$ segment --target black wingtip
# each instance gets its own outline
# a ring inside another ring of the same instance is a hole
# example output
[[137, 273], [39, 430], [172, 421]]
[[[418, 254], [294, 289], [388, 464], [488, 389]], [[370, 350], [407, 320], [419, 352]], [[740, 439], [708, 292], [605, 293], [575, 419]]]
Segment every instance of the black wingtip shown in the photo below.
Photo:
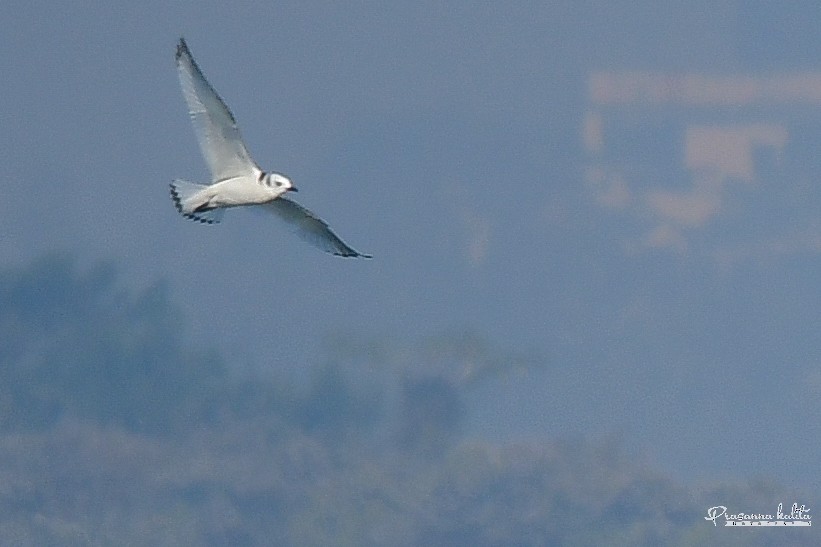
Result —
[[339, 256], [345, 258], [358, 258], [371, 259], [374, 257], [369, 254], [360, 253], [352, 249], [348, 250], [350, 251], [344, 252], [336, 252], [332, 253], [336, 256]]
[[177, 45], [175, 58], [178, 60], [184, 55], [190, 56], [190, 52], [184, 37], [181, 36]]

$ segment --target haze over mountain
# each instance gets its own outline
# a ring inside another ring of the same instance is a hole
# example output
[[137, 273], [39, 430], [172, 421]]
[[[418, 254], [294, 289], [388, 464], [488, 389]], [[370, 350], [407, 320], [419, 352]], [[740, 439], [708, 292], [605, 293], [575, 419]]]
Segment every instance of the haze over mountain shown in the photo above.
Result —
[[[410, 382], [442, 379], [460, 391], [459, 435], [492, 443], [619, 438], [648, 466], [689, 485], [767, 477], [797, 496], [821, 490], [817, 465], [821, 449], [821, 346], [818, 333], [821, 256], [821, 189], [817, 182], [821, 154], [821, 15], [814, 3], [720, 2], [594, 2], [579, 6], [415, 2], [387, 5], [185, 2], [63, 7], [13, 0], [0, 6], [0, 120], [0, 150], [6, 181], [0, 206], [2, 269], [19, 273], [52, 251], [78, 258], [80, 272], [113, 260], [125, 286], [138, 293], [164, 279], [187, 344], [220, 354], [232, 374], [288, 379], [309, 387], [316, 364], [338, 360], [362, 383], [379, 374], [400, 401], [403, 371], [417, 370]], [[174, 72], [174, 45], [183, 34], [218, 92], [228, 101], [261, 168], [284, 172], [300, 189], [300, 203], [333, 219], [334, 228], [374, 256], [372, 261], [338, 261], [297, 241], [264, 215], [230, 210], [219, 227], [182, 222], [166, 196], [173, 177], [207, 180]]]

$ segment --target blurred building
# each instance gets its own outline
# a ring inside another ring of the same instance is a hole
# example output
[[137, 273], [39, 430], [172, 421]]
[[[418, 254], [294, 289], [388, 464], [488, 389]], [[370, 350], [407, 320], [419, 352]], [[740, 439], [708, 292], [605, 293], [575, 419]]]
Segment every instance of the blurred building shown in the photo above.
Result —
[[[645, 72], [592, 72], [587, 83], [588, 104], [580, 131], [587, 160], [583, 177], [594, 202], [604, 210], [627, 214], [640, 225], [643, 232], [628, 245], [632, 248], [667, 248], [686, 252], [693, 234], [733, 215], [737, 221], [768, 211], [782, 199], [799, 206], [820, 200], [813, 182], [821, 164], [821, 72], [806, 71], [782, 74], [750, 75], [669, 74]], [[810, 238], [813, 246], [821, 247], [821, 239]]]

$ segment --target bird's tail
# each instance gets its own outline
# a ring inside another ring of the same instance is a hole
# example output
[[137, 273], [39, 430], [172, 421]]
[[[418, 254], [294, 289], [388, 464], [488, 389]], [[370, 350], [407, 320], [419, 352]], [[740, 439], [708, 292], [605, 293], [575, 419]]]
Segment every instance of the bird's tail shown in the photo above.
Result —
[[198, 209], [201, 204], [198, 199], [199, 194], [208, 186], [179, 179], [175, 179], [170, 185], [170, 195], [177, 210], [185, 217], [204, 224], [214, 224], [219, 223], [224, 212], [221, 208], [205, 210]]

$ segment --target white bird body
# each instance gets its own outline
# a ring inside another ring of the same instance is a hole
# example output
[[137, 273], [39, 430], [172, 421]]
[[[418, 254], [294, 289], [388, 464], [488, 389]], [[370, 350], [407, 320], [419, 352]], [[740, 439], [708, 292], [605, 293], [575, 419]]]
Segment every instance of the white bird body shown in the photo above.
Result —
[[246, 205], [263, 204], [278, 198], [291, 188], [279, 187], [271, 187], [264, 179], [272, 175], [255, 168], [256, 174], [251, 176], [243, 175], [220, 181], [206, 186], [187, 200], [184, 205], [187, 213], [192, 213], [198, 210], [220, 208], [226, 208]]
[[207, 81], [194, 60], [185, 42], [181, 37], [176, 53], [177, 68], [183, 92], [201, 149], [212, 176], [211, 184], [205, 185], [177, 179], [171, 185], [171, 197], [178, 211], [187, 218], [206, 224], [219, 223], [226, 208], [260, 205], [264, 206], [295, 228], [298, 234], [325, 251], [344, 257], [370, 257], [349, 247], [329, 229], [328, 225], [307, 209], [283, 196], [289, 191], [297, 191], [289, 178], [278, 173], [266, 173], [251, 159], [232, 113]]
[[207, 206], [214, 208], [221, 207], [225, 208], [253, 204], [262, 204], [277, 198], [285, 193], [285, 189], [273, 192], [252, 180], [247, 177], [237, 177], [215, 183], [207, 187], [202, 193], [202, 198], [207, 201]]

